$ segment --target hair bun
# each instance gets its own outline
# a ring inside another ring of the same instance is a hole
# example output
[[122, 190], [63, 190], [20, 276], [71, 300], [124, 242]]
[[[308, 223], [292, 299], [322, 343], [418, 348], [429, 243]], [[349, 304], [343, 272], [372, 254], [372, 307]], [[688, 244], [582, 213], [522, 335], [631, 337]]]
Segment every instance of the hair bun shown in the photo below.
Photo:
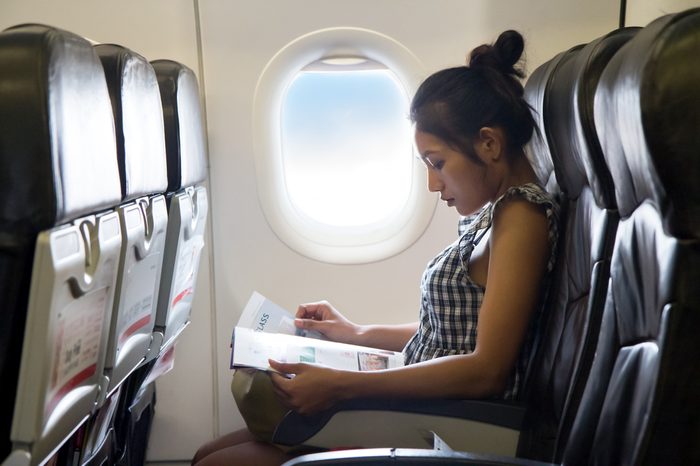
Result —
[[506, 75], [511, 75], [523, 78], [525, 74], [522, 69], [515, 66], [521, 58], [524, 48], [524, 40], [521, 34], [513, 30], [507, 30], [500, 34], [494, 45], [485, 44], [478, 46], [469, 54], [469, 67], [487, 67], [495, 69]]

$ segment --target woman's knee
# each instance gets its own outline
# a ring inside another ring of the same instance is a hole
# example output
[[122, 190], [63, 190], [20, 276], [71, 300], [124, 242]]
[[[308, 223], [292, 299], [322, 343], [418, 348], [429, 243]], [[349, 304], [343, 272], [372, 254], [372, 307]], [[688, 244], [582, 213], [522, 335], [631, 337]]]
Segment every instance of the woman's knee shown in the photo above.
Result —
[[255, 441], [255, 437], [246, 429], [240, 429], [217, 438], [206, 443], [199, 448], [192, 459], [192, 466], [200, 462], [208, 456], [218, 451], [241, 444], [248, 442]]
[[215, 450], [193, 463], [199, 466], [249, 466], [253, 464], [257, 466], [279, 466], [292, 457], [286, 454], [282, 451], [274, 446], [260, 441], [255, 440], [253, 441], [245, 442]]

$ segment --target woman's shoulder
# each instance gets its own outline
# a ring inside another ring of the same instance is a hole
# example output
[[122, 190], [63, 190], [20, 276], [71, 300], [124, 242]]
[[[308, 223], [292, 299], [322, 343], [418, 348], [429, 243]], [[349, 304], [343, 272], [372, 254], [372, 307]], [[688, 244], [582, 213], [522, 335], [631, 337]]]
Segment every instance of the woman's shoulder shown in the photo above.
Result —
[[555, 198], [537, 183], [527, 183], [522, 185], [513, 186], [509, 188], [494, 202], [494, 206], [506, 200], [515, 199], [521, 199], [534, 204], [539, 204], [546, 208], [558, 209], [558, 206]]
[[[508, 189], [498, 200], [493, 203], [492, 222], [497, 223], [496, 217], [505, 215], [511, 218], [503, 219], [507, 224], [515, 220], [520, 226], [527, 225], [534, 227], [537, 222], [537, 217], [546, 222], [547, 239], [550, 245], [550, 255], [547, 267], [548, 271], [553, 268], [556, 246], [559, 234], [559, 207], [557, 199], [536, 183], [529, 183], [524, 185], [514, 186]], [[496, 208], [499, 204], [506, 208]]]
[[[496, 216], [500, 216], [503, 209], [501, 207], [506, 204], [513, 205], [515, 210], [531, 210], [539, 215], [543, 214], [547, 218], [550, 231], [555, 236], [558, 228], [559, 208], [558, 204], [554, 197], [543, 188], [534, 182], [510, 187], [499, 197], [472, 216], [464, 217], [460, 220], [459, 231], [460, 235], [490, 228]], [[512, 207], [504, 210], [514, 210]]]
[[494, 214], [498, 206], [504, 203], [510, 203], [513, 201], [523, 201], [525, 205], [529, 204], [538, 206], [545, 215], [548, 220], [549, 228], [556, 230], [558, 226], [559, 208], [558, 202], [553, 195], [549, 193], [542, 187], [535, 183], [527, 183], [522, 185], [513, 186], [507, 189], [492, 205], [492, 215]]

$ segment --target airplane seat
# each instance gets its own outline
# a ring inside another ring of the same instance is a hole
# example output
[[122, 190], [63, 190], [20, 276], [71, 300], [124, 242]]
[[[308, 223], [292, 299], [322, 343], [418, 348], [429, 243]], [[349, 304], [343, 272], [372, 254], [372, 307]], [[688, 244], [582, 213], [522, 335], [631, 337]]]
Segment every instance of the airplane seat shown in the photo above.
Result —
[[[700, 463], [700, 423], [696, 420], [700, 405], [700, 367], [697, 363], [700, 347], [696, 334], [700, 324], [700, 237], [700, 187], [696, 181], [700, 168], [698, 129], [700, 125], [700, 66], [695, 58], [700, 52], [700, 8], [661, 17], [639, 31], [610, 60], [599, 79], [594, 98], [594, 119], [602, 150], [614, 182], [615, 199], [620, 217], [610, 260], [610, 276], [595, 355], [559, 465], [595, 465], [648, 464], [681, 465]], [[415, 465], [500, 464], [541, 466], [554, 463], [459, 452], [424, 450], [378, 449], [372, 451], [336, 452], [303, 456], [287, 462], [286, 466], [315, 465], [378, 465], [402, 463]]]
[[700, 8], [658, 18], [639, 32], [611, 61], [602, 76], [595, 97], [595, 122], [601, 133], [604, 153], [615, 182], [615, 193], [621, 218], [611, 263], [610, 282], [596, 355], [563, 458], [565, 463], [583, 464], [582, 457], [601, 465], [630, 464], [700, 464], [700, 423], [696, 420], [700, 407], [700, 368], [697, 363], [700, 352], [696, 329], [700, 328], [700, 189], [697, 178], [700, 173], [700, 86], [700, 66], [695, 58], [700, 55]]
[[150, 346], [153, 334], [168, 217], [164, 193], [168, 185], [162, 108], [158, 83], [152, 66], [144, 57], [122, 46], [111, 44], [101, 44], [94, 46], [104, 68], [114, 112], [117, 143], [117, 153], [121, 179], [122, 203], [118, 210], [122, 221], [123, 240], [112, 327], [108, 348], [107, 367], [110, 377], [110, 393], [143, 361]]
[[121, 240], [119, 216], [113, 209], [120, 201], [120, 180], [117, 166], [113, 116], [102, 66], [88, 41], [67, 31], [38, 24], [23, 24], [0, 32], [0, 270], [0, 294], [3, 321], [0, 332], [2, 381], [8, 388], [1, 399], [1, 459], [4, 464], [20, 465], [39, 464], [47, 459], [91, 416], [108, 384], [103, 374]]
[[[197, 81], [193, 72], [182, 64], [169, 60], [157, 60], [150, 63], [159, 95], [158, 103], [161, 107], [160, 128], [149, 127], [150, 136], [157, 134], [159, 139], [164, 137], [167, 174], [164, 192], [166, 220], [160, 276], [154, 310], [153, 333], [145, 356], [137, 368], [129, 376], [123, 385], [114, 421], [114, 461], [120, 465], [141, 466], [145, 457], [150, 429], [155, 411], [156, 398], [155, 379], [169, 370], [173, 362], [175, 341], [189, 323], [192, 301], [197, 275], [201, 250], [204, 244], [204, 231], [208, 209], [207, 192], [203, 185], [207, 177], [206, 152]], [[155, 102], [152, 92], [153, 81], [148, 77], [149, 97]], [[137, 111], [138, 103], [136, 99], [132, 110]]]
[[168, 181], [166, 196], [168, 207], [168, 221], [160, 287], [156, 316], [156, 332], [162, 336], [159, 351], [154, 350], [152, 358], [169, 350], [184, 328], [189, 324], [192, 302], [199, 264], [200, 254], [204, 244], [204, 232], [208, 208], [207, 192], [203, 184], [207, 178], [207, 165], [206, 146], [197, 79], [193, 71], [180, 63], [170, 60], [156, 60], [151, 62], [157, 77], [163, 109]]
[[115, 418], [126, 414], [118, 409], [120, 397], [128, 397], [131, 392], [127, 389], [118, 391], [121, 385], [144, 361], [152, 343], [167, 223], [167, 209], [164, 194], [168, 184], [163, 127], [162, 108], [157, 80], [153, 68], [144, 57], [124, 47], [113, 44], [98, 44], [94, 48], [102, 63], [109, 91], [114, 115], [118, 164], [120, 173], [122, 204], [117, 208], [120, 218], [123, 237], [105, 365], [105, 375], [109, 380], [105, 404], [92, 418], [81, 453], [83, 464], [100, 464], [110, 461], [124, 449], [123, 444], [116, 444]]
[[637, 32], [638, 28], [617, 29], [583, 46], [578, 46], [560, 54], [534, 71], [526, 86], [526, 96], [538, 115], [541, 132], [545, 133], [557, 180], [561, 190], [562, 224], [557, 262], [545, 309], [548, 314], [542, 328], [538, 349], [527, 386], [525, 424], [519, 443], [518, 456], [550, 461], [555, 459], [556, 444], [564, 445], [572, 417], [566, 413], [575, 412], [591, 363], [599, 331], [608, 280], [610, 259], [618, 218], [612, 178], [605, 162], [593, 119], [593, 99], [596, 85], [605, 66], [613, 55]]

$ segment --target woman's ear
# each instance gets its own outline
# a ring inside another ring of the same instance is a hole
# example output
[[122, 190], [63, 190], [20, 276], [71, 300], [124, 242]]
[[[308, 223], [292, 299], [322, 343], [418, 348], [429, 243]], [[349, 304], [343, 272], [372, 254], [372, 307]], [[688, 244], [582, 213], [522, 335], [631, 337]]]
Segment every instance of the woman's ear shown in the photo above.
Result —
[[505, 143], [505, 135], [502, 129], [495, 127], [482, 127], [479, 131], [479, 136], [474, 145], [476, 153], [483, 162], [487, 163], [499, 161], [504, 155]]

